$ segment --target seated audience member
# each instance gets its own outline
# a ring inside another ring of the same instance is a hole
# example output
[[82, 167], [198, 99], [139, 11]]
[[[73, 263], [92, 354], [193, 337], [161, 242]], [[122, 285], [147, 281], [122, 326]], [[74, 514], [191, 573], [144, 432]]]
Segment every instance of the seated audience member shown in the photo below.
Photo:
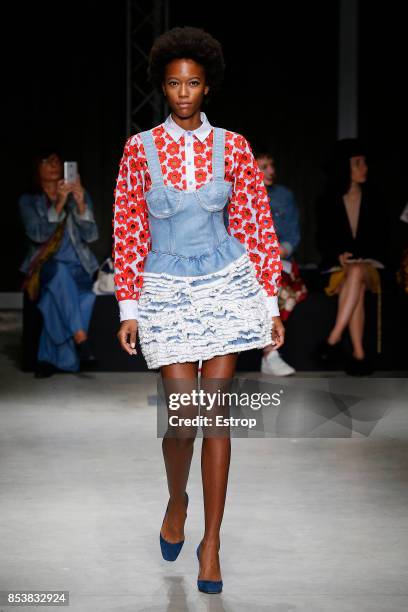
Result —
[[[307, 289], [301, 278], [298, 266], [293, 254], [300, 241], [299, 215], [297, 203], [291, 190], [284, 186], [276, 183], [276, 172], [274, 159], [271, 154], [259, 151], [255, 156], [260, 169], [264, 175], [264, 182], [268, 194], [274, 225], [281, 247], [280, 257], [283, 265], [280, 289], [278, 299], [280, 314], [282, 321], [287, 321], [296, 304], [305, 299], [307, 295]], [[261, 372], [279, 376], [286, 376], [294, 373], [295, 369], [283, 360], [279, 352], [272, 350], [273, 345], [264, 348], [261, 368]]]
[[20, 269], [25, 275], [23, 287], [42, 313], [43, 324], [39, 344], [35, 376], [39, 378], [48, 377], [58, 370], [76, 372], [84, 361], [89, 365], [94, 359], [86, 337], [96, 296], [92, 290], [93, 278], [99, 263], [87, 244], [98, 239], [98, 230], [93, 213], [93, 205], [90, 197], [83, 187], [78, 175], [76, 182], [66, 183], [63, 179], [63, 160], [55, 148], [42, 150], [33, 160], [33, 188], [31, 193], [23, 193], [18, 200], [19, 208], [28, 241], [28, 251]]
[[[404, 292], [408, 294], [408, 245], [406, 245], [403, 251], [399, 267], [397, 273], [397, 281], [400, 286]], [[405, 223], [408, 223], [408, 202], [404, 208], [399, 219]]]
[[[338, 295], [337, 317], [335, 323], [328, 336], [319, 347], [318, 354], [322, 362], [335, 364], [341, 360], [340, 343], [344, 330], [348, 327], [353, 349], [346, 366], [346, 372], [351, 375], [365, 375], [374, 371], [363, 346], [363, 336], [365, 316], [364, 298], [366, 289], [376, 293], [380, 304], [381, 290], [381, 279], [378, 270], [384, 267], [387, 249], [386, 212], [383, 201], [375, 190], [371, 189], [367, 181], [368, 167], [366, 151], [362, 143], [357, 139], [345, 139], [337, 142], [332, 158], [326, 167], [328, 181], [325, 193], [317, 199], [317, 246], [322, 256], [321, 271], [330, 274], [325, 292], [330, 296]], [[378, 310], [378, 325], [382, 314]], [[381, 340], [377, 328], [377, 341]]]

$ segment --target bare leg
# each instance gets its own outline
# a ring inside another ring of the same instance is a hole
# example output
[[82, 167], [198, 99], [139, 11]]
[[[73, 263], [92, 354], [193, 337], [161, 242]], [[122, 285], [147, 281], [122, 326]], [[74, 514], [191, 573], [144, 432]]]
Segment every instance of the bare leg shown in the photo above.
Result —
[[363, 344], [363, 338], [365, 315], [364, 307], [365, 285], [362, 285], [360, 291], [359, 299], [350, 319], [349, 324], [349, 330], [351, 339], [353, 346], [353, 356], [357, 359], [364, 359], [365, 355]]
[[[204, 500], [205, 529], [200, 548], [200, 570], [198, 578], [202, 580], [221, 580], [221, 576], [219, 560], [220, 536], [220, 529], [224, 511], [231, 453], [231, 441], [229, 435], [225, 437], [204, 437], [202, 445], [201, 464]], [[203, 362], [202, 367], [202, 382], [205, 387], [205, 379], [226, 379], [225, 386], [227, 391], [231, 380], [234, 375], [238, 353], [219, 356]], [[211, 382], [206, 386], [211, 388]]]
[[[195, 437], [169, 437], [163, 436], [162, 448], [166, 470], [170, 497], [168, 511], [161, 530], [162, 535], [168, 542], [175, 543], [184, 539], [184, 526], [186, 514], [185, 492], [193, 454]], [[180, 386], [185, 380], [184, 392], [194, 387], [198, 372], [198, 362], [191, 362], [161, 366], [161, 374], [163, 379], [180, 379]]]
[[349, 268], [347, 269], [346, 278], [340, 292], [336, 322], [327, 340], [329, 344], [335, 344], [340, 340], [344, 330], [348, 324], [359, 301], [361, 288], [364, 281], [365, 275], [364, 265], [358, 264], [349, 264]]

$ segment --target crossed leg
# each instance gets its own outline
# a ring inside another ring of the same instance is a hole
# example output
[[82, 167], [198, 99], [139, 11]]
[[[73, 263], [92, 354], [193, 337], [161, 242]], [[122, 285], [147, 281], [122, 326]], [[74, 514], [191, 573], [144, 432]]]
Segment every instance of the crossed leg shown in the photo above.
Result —
[[358, 359], [364, 359], [364, 351], [362, 342], [364, 329], [364, 298], [366, 289], [369, 285], [369, 276], [367, 266], [363, 263], [353, 263], [346, 266], [346, 277], [339, 291], [338, 309], [335, 324], [329, 335], [327, 340], [329, 344], [335, 344], [339, 342], [346, 327], [348, 326], [353, 347], [353, 355]]

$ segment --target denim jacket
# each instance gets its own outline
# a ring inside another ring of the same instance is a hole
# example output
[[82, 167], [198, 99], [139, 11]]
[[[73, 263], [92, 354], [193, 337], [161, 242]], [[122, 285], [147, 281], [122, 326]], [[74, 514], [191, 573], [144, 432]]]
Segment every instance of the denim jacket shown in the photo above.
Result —
[[293, 254], [300, 242], [299, 214], [297, 204], [293, 194], [289, 189], [282, 185], [278, 184], [266, 187], [269, 197], [271, 210], [274, 224], [278, 239], [282, 247], [286, 249], [288, 253], [287, 260], [292, 260]]
[[93, 213], [93, 204], [89, 195], [86, 191], [84, 196], [86, 207], [84, 213], [80, 215], [77, 210], [77, 206], [72, 194], [69, 194], [65, 206], [58, 216], [54, 205], [48, 207], [46, 193], [32, 194], [26, 193], [21, 195], [18, 202], [20, 213], [29, 242], [26, 256], [19, 269], [22, 273], [27, 273], [32, 259], [40, 249], [42, 244], [50, 237], [55, 230], [58, 223], [68, 215], [66, 223], [66, 229], [81, 263], [90, 276], [99, 268], [98, 260], [87, 244], [93, 242], [99, 238], [98, 230]]

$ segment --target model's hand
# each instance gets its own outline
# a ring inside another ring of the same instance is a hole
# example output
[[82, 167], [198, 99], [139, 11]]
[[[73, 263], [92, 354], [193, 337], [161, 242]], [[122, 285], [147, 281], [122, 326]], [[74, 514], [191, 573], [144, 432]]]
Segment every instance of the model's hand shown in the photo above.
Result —
[[285, 329], [283, 324], [279, 316], [273, 317], [273, 321], [272, 338], [275, 344], [273, 346], [273, 350], [277, 350], [283, 345], [284, 341], [285, 333]]
[[132, 319], [121, 321], [120, 329], [117, 334], [118, 339], [122, 349], [130, 354], [130, 355], [137, 354], [136, 348], [137, 321], [138, 320]]

